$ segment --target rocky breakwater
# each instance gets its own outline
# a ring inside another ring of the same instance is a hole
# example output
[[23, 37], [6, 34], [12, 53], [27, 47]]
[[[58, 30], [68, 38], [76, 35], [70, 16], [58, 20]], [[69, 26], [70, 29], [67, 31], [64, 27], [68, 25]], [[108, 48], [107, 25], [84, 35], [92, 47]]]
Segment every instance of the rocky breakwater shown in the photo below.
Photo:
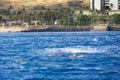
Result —
[[110, 31], [120, 31], [120, 25], [109, 25], [107, 30]]

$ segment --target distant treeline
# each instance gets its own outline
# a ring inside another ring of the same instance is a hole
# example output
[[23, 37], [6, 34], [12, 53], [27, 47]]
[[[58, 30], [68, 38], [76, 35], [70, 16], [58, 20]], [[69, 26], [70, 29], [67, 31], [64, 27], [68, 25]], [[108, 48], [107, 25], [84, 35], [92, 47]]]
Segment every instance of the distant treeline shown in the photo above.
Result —
[[10, 6], [6, 9], [0, 9], [0, 22], [11, 21], [20, 21], [30, 23], [32, 21], [37, 21], [41, 22], [38, 24], [41, 24], [54, 25], [56, 21], [56, 25], [57, 24], [68, 26], [66, 25], [71, 26], [75, 25], [84, 26], [97, 23], [107, 23], [116, 24], [120, 24], [120, 14], [116, 14], [112, 15], [103, 14], [103, 12], [101, 11], [91, 11], [92, 14], [87, 15], [83, 13], [84, 10], [88, 10], [90, 11], [89, 7], [86, 5], [84, 5], [79, 2], [68, 2], [68, 6], [64, 6], [61, 4], [56, 5], [59, 7], [55, 8], [47, 8], [43, 6], [36, 6], [32, 8], [28, 9], [30, 8], [24, 6], [18, 9], [14, 9], [14, 7]]

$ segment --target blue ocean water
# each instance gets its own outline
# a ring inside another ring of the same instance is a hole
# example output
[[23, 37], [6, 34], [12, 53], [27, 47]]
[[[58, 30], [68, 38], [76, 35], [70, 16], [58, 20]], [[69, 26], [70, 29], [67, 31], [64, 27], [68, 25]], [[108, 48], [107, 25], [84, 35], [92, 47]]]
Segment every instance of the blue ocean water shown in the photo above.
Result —
[[27, 32], [29, 33], [0, 33], [0, 80], [120, 80], [120, 32], [59, 32], [35, 32], [37, 33], [31, 32], [32, 33]]

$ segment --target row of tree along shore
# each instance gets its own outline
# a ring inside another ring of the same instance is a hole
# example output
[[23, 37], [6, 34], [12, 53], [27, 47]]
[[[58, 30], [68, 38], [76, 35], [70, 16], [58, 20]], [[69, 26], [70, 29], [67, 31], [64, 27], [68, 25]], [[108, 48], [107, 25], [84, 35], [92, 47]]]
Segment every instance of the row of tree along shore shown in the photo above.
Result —
[[[102, 24], [108, 24], [108, 29], [111, 30], [120, 30], [119, 27], [120, 26], [116, 27], [116, 25], [120, 25], [120, 14], [115, 14], [109, 15], [107, 11], [107, 14], [105, 10], [97, 11], [98, 10], [91, 11], [87, 5], [84, 5], [78, 2], [68, 2], [68, 6], [63, 6], [62, 4], [58, 4], [56, 8], [50, 8], [42, 6], [36, 6], [32, 8], [29, 8], [25, 6], [20, 7], [22, 8], [14, 9], [14, 7], [10, 6], [6, 9], [0, 9], [0, 25], [3, 26], [22, 26], [29, 28], [29, 27], [34, 26], [34, 27], [30, 28], [31, 31], [31, 29], [33, 30], [39, 28], [37, 26], [41, 26], [45, 28], [40, 28], [38, 29], [46, 29], [46, 26], [44, 25], [61, 26], [59, 25], [64, 26], [64, 28], [54, 27], [47, 27], [47, 29], [51, 30], [52, 28], [56, 30], [57, 29], [61, 29], [70, 30], [70, 31], [78, 29], [83, 30], [91, 30], [91, 25]], [[86, 11], [87, 13], [84, 12]]]

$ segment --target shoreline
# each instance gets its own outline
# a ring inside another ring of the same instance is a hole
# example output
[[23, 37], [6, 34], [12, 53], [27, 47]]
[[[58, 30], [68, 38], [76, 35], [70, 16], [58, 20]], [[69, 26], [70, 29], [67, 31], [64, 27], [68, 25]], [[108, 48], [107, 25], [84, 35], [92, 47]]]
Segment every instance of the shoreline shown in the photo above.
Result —
[[111, 31], [120, 31], [120, 27], [115, 27], [117, 26], [112, 27], [114, 26], [110, 27], [109, 25], [106, 29], [101, 29], [101, 27], [99, 26], [100, 29], [94, 30], [92, 26], [68, 26], [70, 27], [66, 26], [61, 26], [53, 25], [55, 26], [51, 25], [47, 25], [47, 27], [43, 27], [39, 26], [36, 27], [36, 26], [27, 27], [23, 26], [0, 26], [0, 32], [83, 32], [84, 31], [95, 32], [100, 31], [98, 32]]
[[23, 27], [17, 26], [0, 26], [0, 32], [20, 32], [24, 30], [26, 30], [28, 29]]

